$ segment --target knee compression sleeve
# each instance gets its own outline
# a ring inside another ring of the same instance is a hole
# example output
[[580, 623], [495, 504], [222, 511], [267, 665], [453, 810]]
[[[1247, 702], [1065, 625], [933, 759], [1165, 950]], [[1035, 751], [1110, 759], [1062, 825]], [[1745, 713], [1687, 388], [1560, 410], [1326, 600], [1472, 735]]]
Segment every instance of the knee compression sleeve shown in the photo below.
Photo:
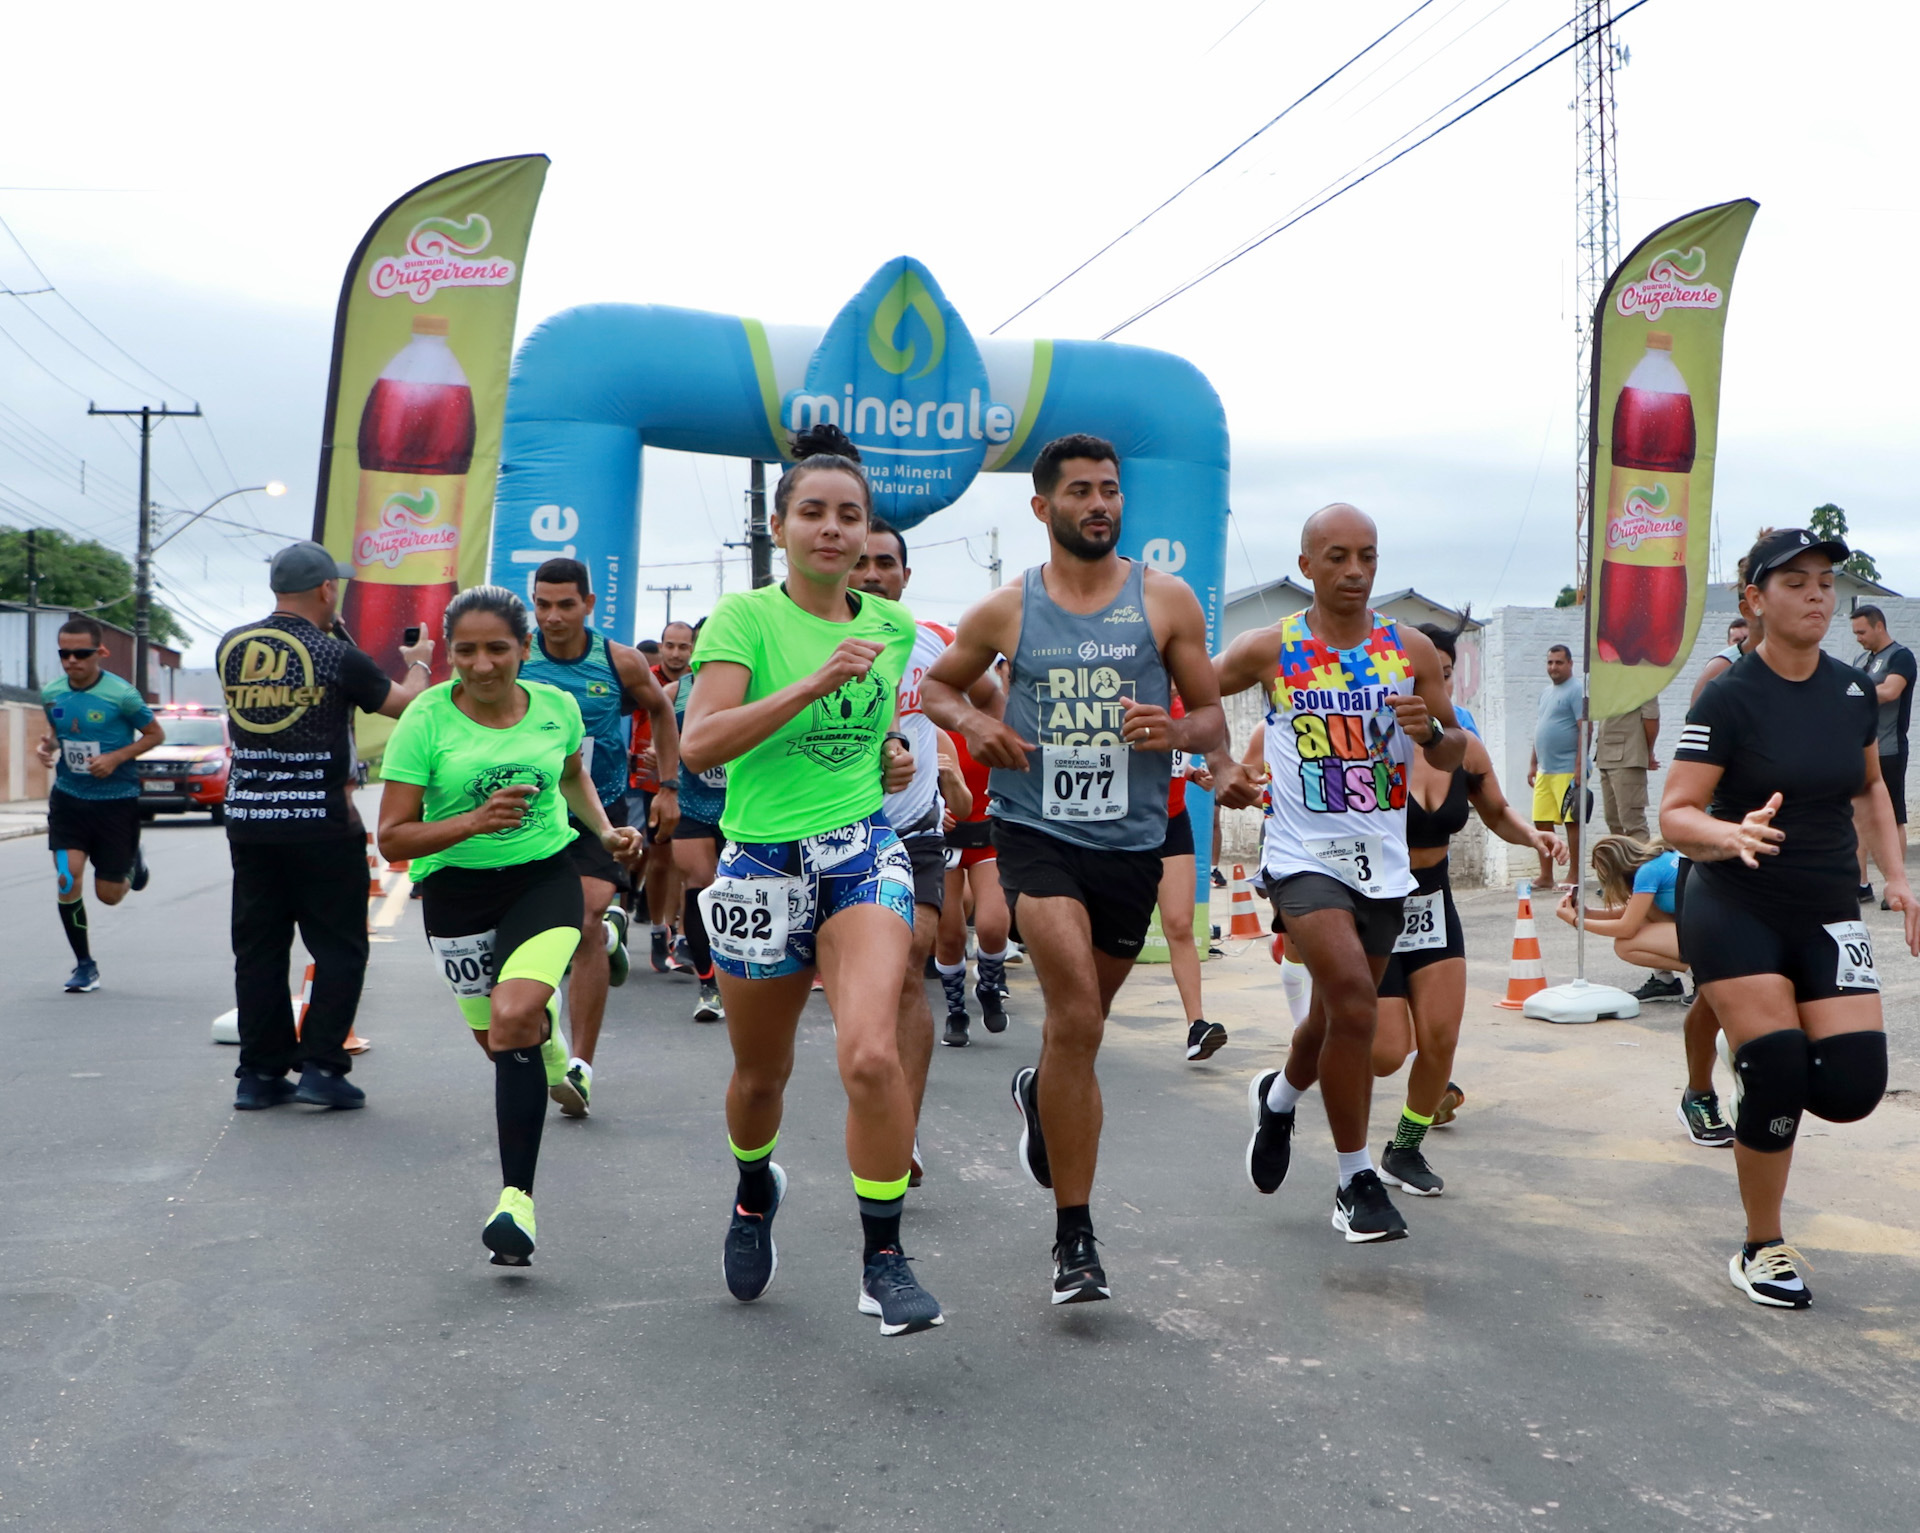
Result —
[[1829, 1122], [1852, 1122], [1865, 1118], [1879, 1102], [1887, 1087], [1888, 1059], [1885, 1032], [1859, 1031], [1837, 1035], [1809, 1043], [1809, 1084], [1805, 1110]]
[[1749, 1041], [1733, 1054], [1741, 1090], [1735, 1137], [1740, 1144], [1759, 1152], [1776, 1153], [1792, 1148], [1801, 1115], [1809, 1103], [1809, 1051], [1805, 1035], [1797, 1029], [1782, 1029]]

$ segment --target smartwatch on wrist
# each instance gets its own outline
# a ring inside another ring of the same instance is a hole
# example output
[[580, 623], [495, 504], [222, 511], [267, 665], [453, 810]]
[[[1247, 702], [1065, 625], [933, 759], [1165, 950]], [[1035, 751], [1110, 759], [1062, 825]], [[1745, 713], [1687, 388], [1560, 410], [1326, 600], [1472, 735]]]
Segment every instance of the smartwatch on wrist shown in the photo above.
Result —
[[1431, 733], [1424, 743], [1426, 747], [1430, 748], [1439, 744], [1445, 736], [1445, 728], [1437, 719], [1430, 716]]

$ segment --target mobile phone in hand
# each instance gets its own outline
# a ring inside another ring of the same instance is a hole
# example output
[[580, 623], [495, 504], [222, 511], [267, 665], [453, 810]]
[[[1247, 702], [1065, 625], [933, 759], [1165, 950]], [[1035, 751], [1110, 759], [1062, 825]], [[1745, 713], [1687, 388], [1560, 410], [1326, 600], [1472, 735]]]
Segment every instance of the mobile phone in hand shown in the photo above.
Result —
[[404, 628], [401, 647], [406, 648], [414, 646], [419, 642], [422, 630], [420, 625], [409, 625]]

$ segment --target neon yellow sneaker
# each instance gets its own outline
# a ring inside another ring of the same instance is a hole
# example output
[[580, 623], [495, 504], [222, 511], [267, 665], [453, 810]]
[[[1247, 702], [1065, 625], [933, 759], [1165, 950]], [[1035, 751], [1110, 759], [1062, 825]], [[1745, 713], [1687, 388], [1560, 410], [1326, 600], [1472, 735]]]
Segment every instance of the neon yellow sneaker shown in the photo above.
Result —
[[530, 1265], [530, 1258], [535, 1248], [535, 1217], [533, 1200], [528, 1193], [510, 1186], [503, 1189], [495, 1211], [483, 1229], [483, 1244], [492, 1252], [491, 1263], [496, 1265], [522, 1267]]
[[541, 1045], [541, 1054], [545, 1072], [546, 1082], [550, 1090], [564, 1084], [569, 1062], [569, 1053], [556, 1023], [550, 1030], [548, 1037]]
[[572, 1118], [588, 1117], [592, 1078], [592, 1068], [585, 1060], [572, 1059], [561, 1082], [549, 1087], [550, 1098], [558, 1104], [563, 1115]]

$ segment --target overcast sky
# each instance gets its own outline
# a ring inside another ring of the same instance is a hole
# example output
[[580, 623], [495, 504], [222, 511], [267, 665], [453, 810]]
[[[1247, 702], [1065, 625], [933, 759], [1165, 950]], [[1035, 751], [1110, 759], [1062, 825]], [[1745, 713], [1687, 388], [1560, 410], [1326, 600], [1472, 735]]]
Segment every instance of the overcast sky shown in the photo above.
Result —
[[[56, 286], [122, 353], [49, 294], [0, 300], [0, 520], [78, 528], [131, 552], [135, 466], [128, 432], [85, 416], [86, 405], [198, 400], [209, 420], [163, 430], [156, 498], [194, 508], [233, 486], [285, 479], [288, 497], [232, 500], [218, 512], [274, 535], [209, 521], [183, 532], [159, 557], [168, 598], [214, 629], [265, 610], [264, 555], [309, 528], [332, 320], [343, 268], [364, 229], [395, 196], [441, 170], [493, 155], [541, 150], [554, 160], [526, 268], [519, 329], [581, 302], [655, 302], [823, 325], [884, 259], [906, 252], [925, 260], [975, 333], [984, 334], [1417, 4], [1417, 0], [1118, 3], [842, 4], [813, 13], [767, 3], [396, 7], [342, 1], [321, 9], [243, 5], [41, 7], [9, 19], [0, 121], [0, 213]], [[1381, 583], [1476, 607], [1549, 602], [1572, 568], [1574, 132], [1571, 56], [1120, 337], [1190, 357], [1221, 392], [1234, 444], [1229, 587], [1286, 572], [1302, 514], [1335, 497], [1373, 510], [1384, 532]], [[1909, 7], [1652, 0], [1618, 27], [1632, 60], [1618, 75], [1623, 246], [1688, 208], [1747, 194], [1762, 203], [1730, 304], [1717, 503], [1727, 566], [1760, 522], [1788, 523], [1832, 499], [1895, 589], [1920, 593], [1920, 320], [1907, 289], [1917, 241], [1910, 69], [1920, 30]], [[1137, 235], [1009, 327], [1008, 335], [1097, 336], [1303, 202], [1568, 18], [1565, 0], [1433, 0], [1415, 21]], [[649, 452], [641, 547], [649, 582], [690, 581], [680, 612], [711, 603], [716, 544], [739, 533], [745, 464]], [[997, 525], [1009, 571], [1040, 555], [1023, 478], [991, 475], [917, 533], [913, 600], [926, 615], [951, 618], [985, 591], [986, 530]], [[0, 285], [23, 292], [42, 280], [0, 234]]]

